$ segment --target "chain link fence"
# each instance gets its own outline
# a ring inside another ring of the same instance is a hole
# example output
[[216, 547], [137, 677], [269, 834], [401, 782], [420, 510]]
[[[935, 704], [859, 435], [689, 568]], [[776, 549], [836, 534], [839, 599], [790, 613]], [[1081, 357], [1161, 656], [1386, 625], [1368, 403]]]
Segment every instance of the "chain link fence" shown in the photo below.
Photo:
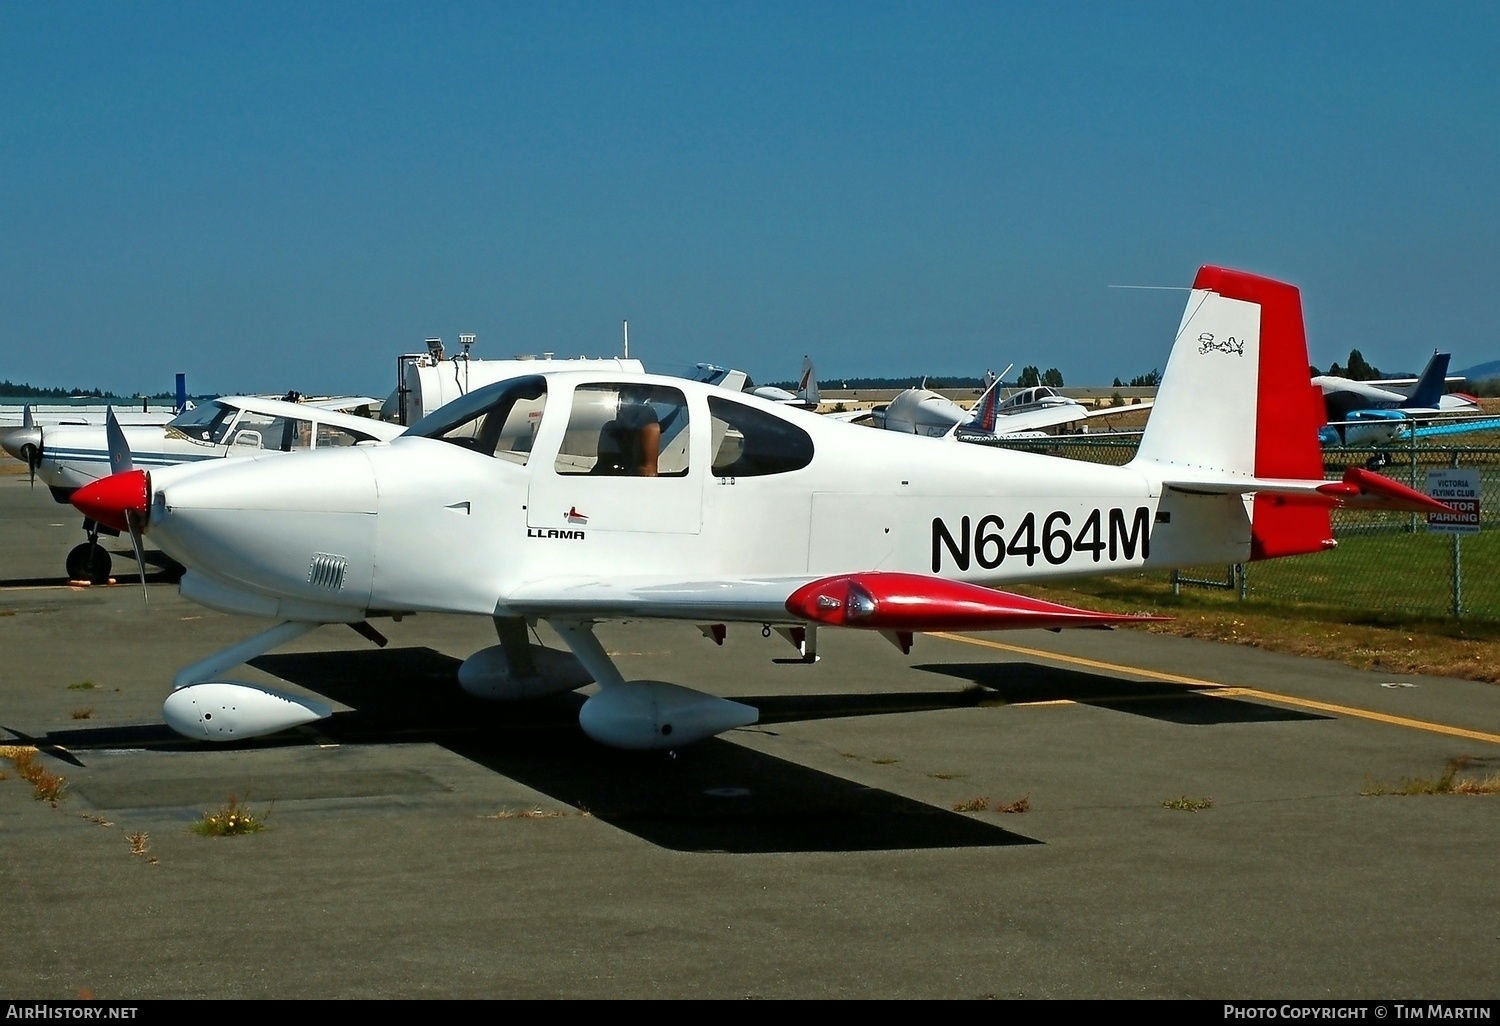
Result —
[[[1479, 437], [1484, 444], [1426, 445], [1415, 439], [1386, 446], [1330, 447], [1323, 450], [1325, 477], [1338, 481], [1348, 467], [1367, 467], [1426, 493], [1431, 471], [1462, 470], [1478, 476], [1480, 521], [1478, 533], [1454, 534], [1429, 530], [1425, 514], [1334, 509], [1331, 519], [1338, 547], [1330, 552], [1237, 565], [1194, 568], [1158, 574], [1177, 590], [1183, 587], [1210, 587], [1237, 591], [1240, 597], [1315, 604], [1378, 612], [1500, 621], [1500, 444], [1500, 436]], [[1005, 447], [1118, 466], [1134, 458], [1139, 434], [1097, 434], [1011, 441]]]

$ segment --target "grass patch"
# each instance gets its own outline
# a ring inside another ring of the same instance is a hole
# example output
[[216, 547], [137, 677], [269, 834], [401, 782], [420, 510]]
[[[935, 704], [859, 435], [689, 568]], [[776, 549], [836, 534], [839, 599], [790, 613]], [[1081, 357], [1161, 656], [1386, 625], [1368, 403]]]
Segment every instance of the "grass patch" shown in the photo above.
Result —
[[1175, 810], [1195, 812], [1210, 809], [1213, 805], [1212, 797], [1195, 798], [1184, 795], [1166, 800], [1162, 804], [1163, 808]]
[[67, 797], [67, 779], [50, 771], [37, 760], [38, 750], [29, 746], [0, 746], [0, 758], [10, 761], [21, 778], [32, 784], [34, 799], [41, 801], [47, 801], [54, 807]]
[[93, 706], [88, 707], [76, 707], [70, 711], [70, 718], [74, 720], [84, 720], [91, 719], [95, 711]]
[[200, 821], [193, 826], [193, 832], [207, 837], [235, 836], [265, 830], [265, 819], [269, 817], [269, 810], [264, 814], [256, 814], [239, 800], [237, 796], [230, 795], [226, 803], [215, 812], [205, 813]]
[[1448, 762], [1443, 772], [1436, 777], [1408, 777], [1395, 784], [1376, 783], [1367, 778], [1366, 788], [1361, 792], [1365, 796], [1451, 794], [1479, 795], [1500, 793], [1500, 774], [1492, 774], [1486, 777], [1459, 776], [1474, 760], [1469, 756], [1460, 756]]
[[86, 691], [95, 689], [96, 685], [91, 680], [85, 680], [78, 682], [67, 685], [68, 690]]
[[[1251, 598], [1240, 602], [1234, 593], [1187, 587], [1174, 597], [1166, 574], [1154, 573], [1078, 580], [1066, 587], [1015, 586], [1014, 591], [1039, 598], [1111, 612], [1144, 613], [1176, 617], [1171, 621], [1123, 628], [1247, 645], [1281, 653], [1337, 661], [1359, 669], [1450, 677], [1500, 683], [1500, 622], [1430, 617]], [[1274, 560], [1251, 565], [1252, 580], [1262, 567], [1278, 563]]]

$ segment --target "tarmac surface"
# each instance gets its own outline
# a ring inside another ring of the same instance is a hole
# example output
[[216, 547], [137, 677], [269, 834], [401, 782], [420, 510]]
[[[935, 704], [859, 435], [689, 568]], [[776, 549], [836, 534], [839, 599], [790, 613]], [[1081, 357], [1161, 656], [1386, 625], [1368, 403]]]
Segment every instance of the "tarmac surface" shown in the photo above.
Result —
[[[721, 649], [688, 624], [608, 624], [598, 632], [627, 676], [675, 681], [759, 706], [763, 722], [669, 756], [619, 753], [588, 742], [575, 723], [580, 694], [516, 707], [468, 698], [453, 677], [461, 659], [495, 640], [488, 620], [425, 616], [376, 623], [391, 639], [382, 650], [343, 627], [325, 627], [231, 675], [325, 696], [342, 711], [312, 728], [227, 748], [191, 744], [161, 724], [160, 707], [176, 670], [267, 626], [194, 606], [154, 572], [145, 603], [127, 546], [112, 539], [119, 584], [77, 589], [62, 582], [63, 555], [82, 538], [77, 515], [13, 474], [0, 478], [0, 744], [38, 744], [41, 764], [68, 781], [54, 808], [0, 760], [0, 889], [7, 921], [0, 998], [1037, 998], [1494, 999], [1500, 990], [1500, 796], [1362, 794], [1409, 777], [1436, 777], [1462, 756], [1475, 776], [1500, 773], [1500, 687], [1453, 679], [1404, 677], [1134, 630], [921, 637], [908, 657], [875, 635], [825, 630], [818, 664], [802, 665], [781, 638], [733, 624]], [[266, 820], [262, 833], [206, 838], [190, 829], [234, 796]]]

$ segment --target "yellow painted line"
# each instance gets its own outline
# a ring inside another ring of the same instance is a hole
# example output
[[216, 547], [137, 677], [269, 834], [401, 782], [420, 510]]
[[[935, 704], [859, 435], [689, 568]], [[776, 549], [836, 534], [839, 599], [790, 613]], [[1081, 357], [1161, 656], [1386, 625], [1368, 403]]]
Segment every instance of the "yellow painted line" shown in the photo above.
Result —
[[1141, 676], [1160, 681], [1210, 689], [1204, 693], [1220, 697], [1247, 697], [1339, 715], [1370, 720], [1383, 723], [1489, 743], [1500, 744], [1500, 735], [1362, 709], [1323, 702], [1136, 667], [1127, 666], [943, 632], [934, 632], [930, 636], [952, 641], [1058, 662], [1088, 667], [1094, 669]]

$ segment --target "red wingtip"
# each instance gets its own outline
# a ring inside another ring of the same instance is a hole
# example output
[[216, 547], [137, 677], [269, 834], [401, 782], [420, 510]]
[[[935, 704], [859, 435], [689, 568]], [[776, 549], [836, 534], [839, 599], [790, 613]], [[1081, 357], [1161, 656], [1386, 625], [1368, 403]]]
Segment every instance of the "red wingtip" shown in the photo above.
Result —
[[72, 504], [86, 516], [105, 526], [121, 531], [129, 530], [125, 515], [129, 511], [143, 515], [147, 512], [149, 491], [147, 473], [142, 470], [130, 470], [99, 479], [77, 490], [71, 498]]
[[812, 582], [795, 591], [785, 603], [789, 612], [812, 622], [838, 626], [897, 631], [970, 630], [1087, 627], [1162, 620], [1168, 618], [1102, 612], [1071, 607], [948, 579], [898, 572], [872, 572], [829, 577]]

